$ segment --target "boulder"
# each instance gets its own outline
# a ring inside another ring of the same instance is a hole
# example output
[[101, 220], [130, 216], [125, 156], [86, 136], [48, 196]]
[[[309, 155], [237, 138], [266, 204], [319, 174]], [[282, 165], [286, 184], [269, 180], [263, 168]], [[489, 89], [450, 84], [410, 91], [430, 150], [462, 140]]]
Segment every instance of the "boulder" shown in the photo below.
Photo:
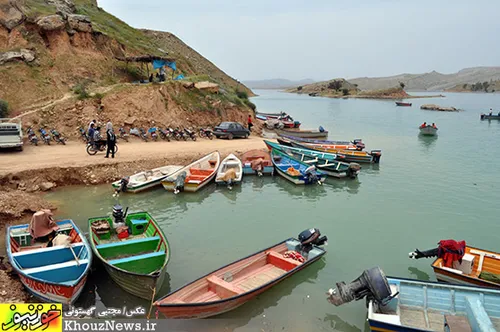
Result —
[[39, 185], [40, 189], [40, 190], [44, 191], [48, 191], [55, 187], [56, 186], [55, 183], [49, 182], [43, 182]]
[[71, 29], [81, 32], [92, 32], [92, 25], [90, 20], [88, 16], [72, 14], [67, 16], [68, 23]]
[[0, 0], [0, 25], [4, 26], [6, 29], [11, 30], [15, 27], [19, 25], [24, 21], [25, 17], [19, 9], [14, 6], [13, 2], [6, 0]]
[[59, 13], [65, 17], [67, 16], [65, 15], [71, 14], [76, 12], [76, 8], [74, 3], [73, 0], [46, 0], [47, 3], [52, 5], [56, 7], [58, 13]]
[[218, 93], [219, 91], [219, 86], [218, 84], [206, 81], [202, 81], [204, 82], [199, 82], [195, 83], [195, 88], [213, 93]]
[[27, 49], [21, 49], [18, 51], [12, 51], [1, 53], [0, 54], [0, 65], [9, 62], [14, 61], [18, 61], [31, 62], [35, 60], [36, 56], [35, 57], [35, 52]]
[[426, 110], [431, 110], [449, 112], [458, 112], [459, 110], [454, 107], [444, 107], [434, 104], [425, 104], [420, 107], [420, 108]]
[[60, 30], [64, 29], [65, 25], [65, 21], [63, 19], [60, 15], [50, 15], [48, 16], [42, 17], [36, 21], [37, 25], [43, 30], [47, 31]]

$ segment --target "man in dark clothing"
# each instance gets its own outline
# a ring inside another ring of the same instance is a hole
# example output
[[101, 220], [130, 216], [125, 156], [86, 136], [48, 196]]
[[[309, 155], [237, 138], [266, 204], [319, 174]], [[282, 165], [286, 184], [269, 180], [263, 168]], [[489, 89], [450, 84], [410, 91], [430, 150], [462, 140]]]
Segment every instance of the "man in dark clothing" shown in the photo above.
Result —
[[89, 129], [88, 128], [88, 133], [89, 143], [92, 145], [94, 145], [94, 140], [95, 130], [94, 126], [95, 127], [94, 123], [91, 123]]
[[115, 155], [115, 153], [116, 135], [114, 134], [111, 123], [109, 122], [108, 122], [106, 134], [107, 134], [107, 149], [105, 158], [109, 158], [109, 154], [111, 151], [112, 157], [113, 159]]

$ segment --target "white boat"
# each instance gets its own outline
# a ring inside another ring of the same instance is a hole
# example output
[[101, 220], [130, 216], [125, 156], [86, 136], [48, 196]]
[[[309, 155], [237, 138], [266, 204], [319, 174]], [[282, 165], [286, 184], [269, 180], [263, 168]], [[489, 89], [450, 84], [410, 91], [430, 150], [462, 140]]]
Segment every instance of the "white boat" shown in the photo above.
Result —
[[433, 136], [437, 135], [438, 128], [436, 127], [430, 126], [432, 125], [428, 125], [424, 127], [419, 127], [420, 133], [420, 134], [429, 136]]
[[112, 183], [113, 188], [117, 189], [121, 189], [123, 181], [128, 181], [125, 192], [137, 193], [156, 186], [160, 185], [161, 181], [165, 178], [177, 171], [181, 169], [183, 166], [172, 165], [168, 165], [150, 170], [137, 173], [127, 178], [116, 181]]
[[242, 164], [241, 160], [234, 155], [235, 154], [230, 154], [222, 161], [220, 166], [215, 180], [217, 184], [225, 184], [229, 186], [240, 183], [242, 178], [243, 172]]
[[215, 177], [220, 164], [220, 152], [215, 151], [188, 165], [182, 168], [168, 176], [163, 180], [161, 182], [165, 190], [172, 191], [175, 193], [182, 191], [195, 192], [208, 184]]

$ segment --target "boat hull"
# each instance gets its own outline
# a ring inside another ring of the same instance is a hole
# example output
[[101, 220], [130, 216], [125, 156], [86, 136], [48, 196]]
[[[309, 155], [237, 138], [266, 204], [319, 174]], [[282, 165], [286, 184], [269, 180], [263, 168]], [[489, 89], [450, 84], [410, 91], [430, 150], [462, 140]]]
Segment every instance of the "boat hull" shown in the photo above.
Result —
[[398, 102], [396, 102], [396, 105], [399, 106], [409, 107], [412, 106], [412, 103]]
[[25, 286], [29, 293], [47, 303], [61, 303], [64, 305], [72, 305], [80, 295], [86, 282], [88, 274], [88, 272], [75, 287], [71, 287], [45, 282], [41, 282], [22, 275], [19, 275], [22, 284]]
[[[302, 176], [298, 177], [294, 177], [289, 175], [285, 172], [280, 169], [281, 168], [276, 167], [276, 169], [279, 175], [280, 175], [291, 182], [297, 185], [299, 185], [314, 184], [306, 178]], [[320, 177], [322, 178], [317, 179], [322, 183], [325, 181], [325, 177]]]
[[481, 114], [480, 119], [483, 120], [500, 120], [500, 116], [498, 115], [491, 115]]
[[[184, 191], [187, 192], [195, 192], [201, 189], [211, 182], [214, 178], [215, 178], [216, 174], [215, 171], [211, 176], [207, 177], [204, 181], [198, 184], [192, 183], [185, 183], [184, 187]], [[175, 183], [170, 181], [164, 180], [161, 182], [165, 190], [172, 191], [174, 191], [175, 187]]]
[[426, 126], [428, 127], [420, 128], [419, 127], [420, 133], [421, 135], [432, 136], [438, 135], [437, 134], [438, 129], [431, 126]]
[[[305, 149], [336, 154], [342, 158], [342, 161], [348, 162], [365, 163], [378, 163], [380, 160], [381, 155], [379, 150], [374, 150], [370, 153], [362, 151], [355, 151], [336, 149], [332, 149], [319, 146], [315, 145], [305, 144], [304, 145], [296, 143], [292, 141], [291, 144], [294, 147]], [[378, 157], [375, 159], [373, 153], [379, 153]]]
[[[137, 193], [156, 187], [160, 185], [162, 180], [164, 180], [164, 178], [162, 178], [157, 181], [156, 181], [146, 184], [134, 187], [127, 187], [126, 193]], [[114, 189], [119, 189], [121, 185], [113, 183], [112, 185]]]
[[[246, 175], [257, 175], [257, 171], [253, 170], [251, 167], [247, 166], [243, 166], [243, 174]], [[265, 166], [262, 172], [263, 175], [271, 175], [271, 177], [274, 173], [274, 167], [272, 166]]]
[[275, 132], [279, 135], [291, 136], [303, 138], [327, 138], [328, 136], [328, 131], [321, 132], [319, 131], [291, 131], [276, 129]]

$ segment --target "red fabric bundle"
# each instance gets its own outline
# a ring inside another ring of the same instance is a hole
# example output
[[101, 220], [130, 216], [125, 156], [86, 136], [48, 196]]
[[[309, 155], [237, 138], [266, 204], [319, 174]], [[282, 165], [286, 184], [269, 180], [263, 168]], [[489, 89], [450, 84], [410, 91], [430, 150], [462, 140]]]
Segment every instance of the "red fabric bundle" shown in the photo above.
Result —
[[439, 244], [438, 251], [438, 257], [443, 259], [445, 267], [451, 268], [454, 261], [458, 261], [461, 263], [463, 257], [465, 253], [466, 241], [445, 240], [441, 240], [438, 244]]

